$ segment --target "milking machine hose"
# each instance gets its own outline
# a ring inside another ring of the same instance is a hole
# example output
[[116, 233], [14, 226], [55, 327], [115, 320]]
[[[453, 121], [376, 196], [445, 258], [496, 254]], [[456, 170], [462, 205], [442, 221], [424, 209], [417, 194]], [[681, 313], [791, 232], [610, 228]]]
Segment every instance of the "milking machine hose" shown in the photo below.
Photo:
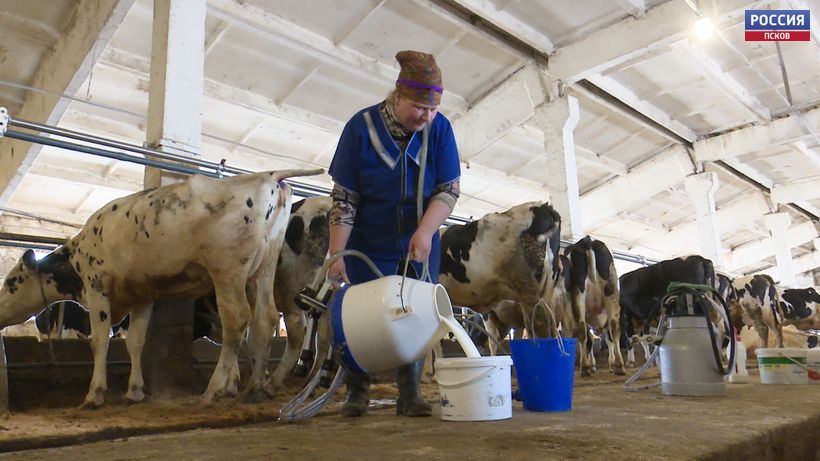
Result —
[[[315, 372], [310, 380], [302, 390], [290, 401], [280, 409], [279, 421], [286, 422], [294, 422], [311, 418], [321, 410], [333, 396], [344, 381], [346, 373], [343, 366], [339, 366], [332, 382], [327, 391], [309, 403], [304, 403], [310, 396], [316, 388], [321, 378], [321, 369]], [[360, 251], [347, 249], [335, 253], [326, 260], [317, 274], [311, 287], [317, 294], [328, 284], [327, 273], [328, 269], [335, 261], [344, 256], [354, 256], [362, 259], [379, 278], [384, 277], [382, 273], [369, 257]], [[333, 356], [333, 348], [332, 343], [323, 357], [317, 357], [314, 364], [319, 363]], [[318, 348], [318, 335], [314, 346]]]

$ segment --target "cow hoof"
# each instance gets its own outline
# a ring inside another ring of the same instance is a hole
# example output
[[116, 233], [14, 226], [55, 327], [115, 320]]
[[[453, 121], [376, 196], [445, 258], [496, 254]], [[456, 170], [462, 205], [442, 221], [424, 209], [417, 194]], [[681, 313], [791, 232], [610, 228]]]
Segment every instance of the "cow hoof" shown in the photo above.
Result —
[[145, 394], [142, 388], [131, 388], [125, 395], [125, 397], [129, 402], [134, 403], [142, 402], [145, 398]]
[[584, 377], [591, 377], [595, 372], [595, 368], [593, 367], [583, 367], [581, 371], [581, 376]]
[[616, 375], [617, 375], [621, 376], [626, 374], [625, 369], [623, 368], [613, 368], [615, 369], [610, 369], [610, 372]]

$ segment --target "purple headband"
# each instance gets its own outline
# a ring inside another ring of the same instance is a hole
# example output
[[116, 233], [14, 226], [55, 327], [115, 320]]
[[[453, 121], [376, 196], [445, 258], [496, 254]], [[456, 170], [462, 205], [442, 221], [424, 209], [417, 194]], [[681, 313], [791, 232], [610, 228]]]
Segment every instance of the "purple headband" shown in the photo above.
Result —
[[443, 93], [443, 87], [439, 85], [429, 85], [418, 82], [412, 80], [402, 79], [396, 80], [396, 84], [400, 84], [407, 87], [415, 89], [419, 89], [430, 90], [435, 91], [439, 93]]

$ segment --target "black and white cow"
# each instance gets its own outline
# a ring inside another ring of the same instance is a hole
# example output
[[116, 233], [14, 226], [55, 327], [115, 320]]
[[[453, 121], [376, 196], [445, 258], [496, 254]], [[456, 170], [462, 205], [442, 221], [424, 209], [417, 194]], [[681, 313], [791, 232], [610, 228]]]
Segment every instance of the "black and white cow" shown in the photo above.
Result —
[[453, 305], [468, 307], [482, 313], [487, 312], [503, 300], [512, 300], [530, 310], [536, 306], [546, 280], [550, 280], [558, 266], [560, 235], [560, 216], [548, 203], [528, 202], [514, 207], [502, 213], [492, 213], [468, 224], [451, 226], [441, 231], [442, 245], [440, 281], [446, 288]]
[[780, 311], [780, 300], [773, 280], [770, 276], [763, 274], [757, 274], [749, 276], [739, 277], [732, 281], [732, 291], [727, 300], [732, 312], [732, 321], [736, 330], [739, 331], [744, 325], [754, 327], [764, 345], [768, 343], [769, 331], [774, 332], [777, 347], [783, 348], [782, 319], [783, 315]]
[[242, 175], [220, 180], [194, 175], [182, 182], [143, 191], [112, 201], [93, 214], [79, 233], [38, 262], [29, 250], [8, 275], [0, 293], [0, 327], [22, 322], [51, 302], [67, 299], [79, 302], [90, 310], [94, 372], [83, 406], [102, 406], [107, 387], [106, 360], [111, 323], [131, 314], [130, 331], [126, 341], [132, 365], [126, 398], [133, 401], [144, 400], [141, 355], [154, 300], [173, 298], [200, 298], [215, 289], [222, 329], [222, 346], [219, 360], [202, 399], [207, 405], [218, 395], [237, 394], [239, 380], [238, 351], [240, 340], [250, 324], [249, 344], [253, 359], [253, 368], [249, 392], [255, 393], [263, 389], [272, 325], [279, 320], [272, 293], [276, 264], [284, 240], [291, 204], [291, 190], [282, 180], [288, 177], [317, 174], [323, 170], [288, 170]]
[[[280, 254], [274, 287], [274, 294], [277, 306], [283, 314], [287, 331], [287, 342], [284, 355], [271, 376], [272, 393], [284, 386], [285, 381], [298, 359], [305, 332], [305, 321], [304, 314], [295, 303], [295, 298], [302, 288], [312, 285], [326, 257], [329, 245], [329, 213], [332, 202], [330, 197], [311, 197], [293, 204], [290, 218], [285, 236], [285, 243]], [[322, 335], [317, 353], [321, 354], [326, 346], [327, 338]]]
[[625, 374], [620, 345], [620, 325], [619, 282], [611, 252], [604, 243], [587, 236], [564, 250], [569, 266], [566, 276], [565, 287], [570, 299], [571, 311], [564, 314], [562, 328], [578, 339], [578, 344], [582, 376], [588, 376], [596, 371], [590, 328], [594, 329], [596, 334], [603, 335], [608, 345], [610, 371], [619, 375]]
[[[87, 311], [80, 305], [75, 302], [67, 301], [53, 304], [36, 315], [36, 322], [39, 332], [43, 337], [63, 339], [74, 338], [88, 338], [91, 334], [91, 322]], [[62, 325], [61, 331], [58, 331], [58, 323]]]
[[635, 336], [645, 334], [653, 323], [657, 323], [660, 313], [660, 301], [666, 295], [668, 285], [672, 282], [703, 284], [714, 287], [716, 279], [712, 261], [697, 254], [683, 258], [676, 258], [664, 261], [624, 274], [620, 276], [621, 338], [621, 347], [628, 350], [627, 366], [634, 366], [634, 350], [632, 346]]
[[[779, 299], [779, 303], [783, 317], [782, 321], [783, 325], [795, 325], [799, 330], [820, 329], [820, 293], [813, 287], [798, 289], [782, 289], [778, 288]], [[816, 338], [814, 342], [816, 345]]]

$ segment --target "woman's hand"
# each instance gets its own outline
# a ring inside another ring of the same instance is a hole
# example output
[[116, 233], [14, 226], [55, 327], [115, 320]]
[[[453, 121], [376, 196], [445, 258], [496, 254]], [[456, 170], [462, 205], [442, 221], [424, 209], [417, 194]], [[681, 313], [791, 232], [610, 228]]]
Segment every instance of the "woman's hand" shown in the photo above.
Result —
[[342, 282], [343, 282], [349, 285], [350, 283], [349, 279], [346, 272], [346, 267], [344, 262], [344, 258], [339, 258], [329, 267], [327, 274], [328, 279], [332, 280], [334, 288], [339, 288]]
[[409, 243], [409, 256], [411, 260], [422, 263], [428, 260], [431, 249], [433, 233], [423, 228], [419, 227], [413, 235]]

